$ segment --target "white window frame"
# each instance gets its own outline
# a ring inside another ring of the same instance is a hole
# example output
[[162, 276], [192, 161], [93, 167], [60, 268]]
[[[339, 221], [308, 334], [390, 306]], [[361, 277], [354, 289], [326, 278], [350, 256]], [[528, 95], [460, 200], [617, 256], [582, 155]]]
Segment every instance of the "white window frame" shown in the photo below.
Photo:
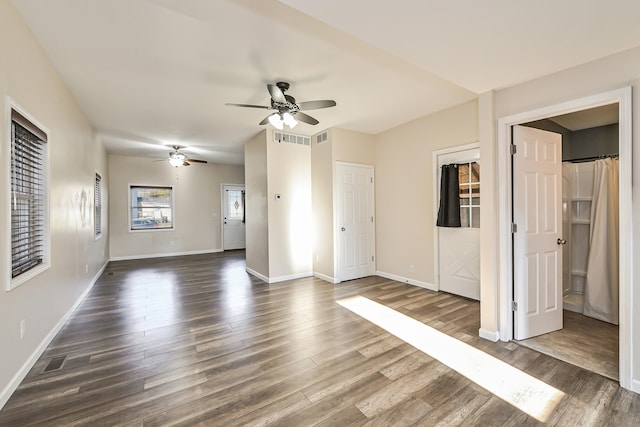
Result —
[[[103, 234], [104, 222], [103, 199], [103, 189], [102, 180], [103, 182], [102, 174], [96, 171], [95, 173], [94, 190], [95, 191], [94, 198], [94, 236], [96, 241], [101, 238]], [[98, 225], [97, 223], [98, 215], [100, 220], [99, 223], [99, 230], [97, 229]], [[96, 190], [99, 182], [99, 195]]]
[[[139, 184], [129, 183], [127, 187], [128, 197], [127, 213], [128, 218], [127, 227], [130, 233], [159, 232], [168, 232], [175, 231], [176, 227], [176, 219], [175, 196], [175, 187], [171, 185], [157, 184]], [[172, 226], [171, 228], [159, 228], [137, 229], [132, 229], [132, 221], [131, 212], [132, 208], [131, 191], [132, 187], [162, 188], [167, 188], [171, 190], [171, 204]]]
[[[8, 199], [6, 205], [6, 225], [5, 229], [8, 233], [6, 241], [6, 258], [8, 278], [5, 289], [9, 291], [27, 282], [47, 270], [51, 267], [51, 262], [50, 205], [50, 154], [51, 134], [48, 128], [44, 126], [11, 98], [7, 96], [5, 104], [6, 104], [6, 128], [5, 132], [7, 144], [4, 144], [3, 156], [6, 160], [5, 167], [5, 186]], [[43, 260], [39, 265], [28, 270], [15, 277], [11, 278], [12, 272], [11, 235], [11, 171], [12, 111], [15, 111], [25, 118], [46, 135], [47, 141], [43, 150], [44, 164], [45, 199], [44, 204], [44, 217]]]

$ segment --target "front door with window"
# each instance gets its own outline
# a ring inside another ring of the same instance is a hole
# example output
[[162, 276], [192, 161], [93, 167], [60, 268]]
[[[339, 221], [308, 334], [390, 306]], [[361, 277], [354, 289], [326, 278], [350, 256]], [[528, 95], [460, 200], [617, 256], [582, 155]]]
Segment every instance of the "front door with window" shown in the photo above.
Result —
[[223, 204], [223, 250], [241, 249], [245, 248], [245, 191], [244, 186], [236, 185], [224, 185], [222, 190]]
[[479, 148], [472, 148], [443, 154], [438, 156], [437, 182], [440, 182], [441, 166], [448, 164], [457, 164], [459, 184], [461, 228], [437, 227], [439, 243], [439, 289], [444, 291], [476, 300], [480, 300], [480, 175]]

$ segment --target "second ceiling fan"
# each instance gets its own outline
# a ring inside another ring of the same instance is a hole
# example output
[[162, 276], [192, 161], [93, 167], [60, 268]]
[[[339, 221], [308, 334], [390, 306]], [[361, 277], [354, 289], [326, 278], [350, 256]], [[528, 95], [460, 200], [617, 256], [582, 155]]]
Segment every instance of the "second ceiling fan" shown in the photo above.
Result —
[[229, 106], [277, 110], [265, 118], [258, 124], [263, 125], [270, 123], [278, 129], [282, 130], [285, 124], [291, 128], [297, 125], [297, 121], [303, 122], [312, 125], [319, 124], [318, 120], [301, 111], [327, 108], [336, 106], [335, 100], [319, 100], [296, 103], [296, 99], [292, 96], [284, 93], [291, 86], [286, 82], [279, 82], [275, 84], [267, 84], [267, 88], [271, 96], [270, 106], [265, 106], [249, 104], [244, 104], [228, 103], [224, 105]]

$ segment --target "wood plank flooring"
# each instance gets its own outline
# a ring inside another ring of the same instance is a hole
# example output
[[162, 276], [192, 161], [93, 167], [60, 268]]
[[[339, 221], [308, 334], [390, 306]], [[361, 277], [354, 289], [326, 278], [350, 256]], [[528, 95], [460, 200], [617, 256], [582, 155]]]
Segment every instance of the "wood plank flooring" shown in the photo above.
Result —
[[[552, 425], [640, 425], [640, 396], [622, 389], [614, 381], [513, 343], [494, 343], [478, 338], [479, 303], [458, 297], [430, 291], [375, 276], [334, 285], [312, 277], [269, 285], [247, 275], [242, 250], [217, 254], [112, 263], [0, 412], [0, 426], [87, 426], [165, 426], [178, 425], [235, 426], [252, 425], [327, 426], [538, 425], [537, 421], [443, 364], [341, 306], [335, 301], [358, 294], [394, 309], [508, 363], [566, 393], [546, 421]], [[59, 363], [64, 358], [59, 369], [46, 370], [52, 361]]]
[[592, 318], [564, 309], [564, 321], [562, 330], [520, 341], [517, 343], [551, 356], [602, 375], [617, 381], [619, 377], [619, 330], [618, 326]]

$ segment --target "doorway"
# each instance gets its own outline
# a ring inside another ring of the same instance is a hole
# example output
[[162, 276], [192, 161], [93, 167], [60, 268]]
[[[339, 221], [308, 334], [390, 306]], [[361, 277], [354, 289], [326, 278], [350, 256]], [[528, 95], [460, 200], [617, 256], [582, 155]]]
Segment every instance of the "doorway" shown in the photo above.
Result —
[[221, 193], [222, 197], [223, 225], [222, 236], [223, 250], [229, 250], [242, 249], [246, 248], [245, 239], [245, 189], [244, 185], [233, 185], [223, 184]]
[[632, 139], [631, 130], [631, 87], [621, 89], [591, 96], [498, 119], [498, 177], [500, 188], [509, 190], [499, 192], [498, 231], [502, 257], [499, 261], [499, 284], [498, 291], [501, 296], [498, 300], [498, 310], [500, 330], [499, 337], [503, 342], [513, 339], [513, 252], [511, 227], [512, 221], [512, 201], [511, 190], [512, 186], [510, 145], [512, 141], [511, 130], [513, 126], [536, 120], [617, 103], [619, 112], [619, 224], [620, 228], [619, 241], [620, 254], [619, 267], [619, 293], [620, 311], [619, 334], [619, 373], [620, 385], [624, 388], [633, 389], [633, 371], [631, 317], [632, 267], [631, 256], [633, 249], [632, 234], [621, 230], [631, 230], [632, 219], [631, 190]]
[[[615, 380], [619, 380], [618, 281], [618, 182], [617, 157], [619, 149], [618, 104], [604, 106], [523, 124], [514, 128], [514, 143], [518, 142], [523, 132], [537, 137], [538, 142], [550, 137], [562, 142], [556, 154], [562, 162], [554, 162], [555, 173], [544, 173], [547, 181], [558, 185], [554, 203], [539, 203], [540, 197], [533, 198], [548, 213], [551, 205], [556, 207], [554, 214], [543, 218], [552, 234], [547, 240], [550, 245], [539, 258], [549, 260], [550, 254], [559, 262], [546, 291], [554, 290], [554, 299], [549, 299], [549, 292], [534, 292], [529, 294], [545, 297], [544, 301], [538, 301], [537, 307], [544, 307], [544, 315], [555, 316], [550, 325], [536, 320], [532, 310], [515, 310], [514, 337], [520, 344]], [[520, 225], [525, 211], [528, 218], [532, 218], [532, 208], [520, 209], [518, 199], [526, 190], [515, 184], [521, 181], [525, 171], [518, 171], [521, 162], [516, 154], [514, 158], [514, 219]], [[519, 230], [514, 235], [514, 267], [517, 272], [526, 257], [521, 256], [522, 246], [518, 240], [533, 240], [527, 230]], [[531, 280], [517, 280], [522, 275], [516, 274], [514, 296], [519, 305], [518, 287], [528, 282], [531, 291]], [[520, 323], [522, 316], [532, 316], [524, 322], [525, 329]], [[543, 167], [536, 167], [533, 172], [542, 173]], [[542, 267], [554, 266], [554, 263], [546, 262]], [[535, 280], [536, 285], [546, 280]]]
[[460, 227], [443, 227], [434, 225], [434, 260], [436, 283], [439, 290], [476, 300], [480, 300], [480, 196], [481, 178], [479, 143], [475, 143], [439, 150], [433, 152], [434, 178], [434, 206], [436, 210], [434, 217], [438, 215], [437, 208], [440, 203], [441, 194], [440, 185], [442, 177], [442, 167], [446, 165], [455, 165], [458, 172], [460, 211]]
[[376, 270], [375, 265], [375, 233], [374, 210], [374, 166], [341, 162], [336, 162], [336, 222], [337, 228], [335, 237], [337, 261], [336, 277], [339, 282], [374, 275]]

